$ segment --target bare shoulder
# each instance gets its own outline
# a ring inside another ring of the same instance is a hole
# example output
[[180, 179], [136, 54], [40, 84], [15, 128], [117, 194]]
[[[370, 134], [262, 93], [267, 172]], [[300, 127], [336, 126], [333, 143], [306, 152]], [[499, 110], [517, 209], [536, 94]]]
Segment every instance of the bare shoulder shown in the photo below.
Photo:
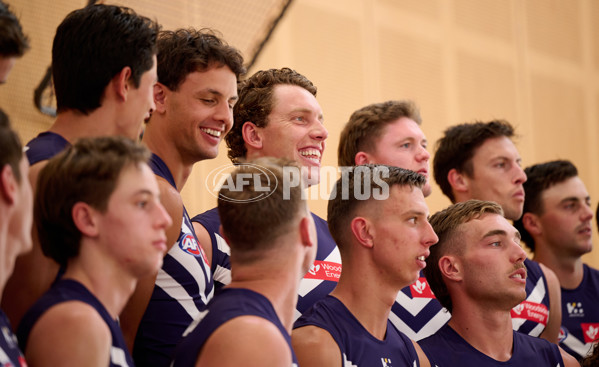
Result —
[[292, 344], [300, 365], [304, 367], [308, 366], [342, 366], [341, 352], [336, 342], [327, 330], [314, 326], [310, 325], [294, 329], [292, 333]]
[[192, 222], [196, 236], [206, 255], [209, 260], [209, 264], [212, 264], [213, 260], [212, 259], [212, 242], [211, 237], [206, 228], [201, 224], [197, 222]]
[[208, 338], [199, 355], [196, 366], [246, 366], [250, 367], [269, 366], [290, 366], [292, 360], [291, 351], [281, 331], [271, 322], [261, 317], [255, 316], [240, 316], [225, 323], [221, 326]]
[[561, 356], [563, 360], [564, 364], [565, 367], [580, 367], [580, 363], [577, 361], [575, 357], [574, 357], [558, 346]]
[[183, 202], [180, 193], [162, 177], [156, 176], [160, 192], [160, 201], [172, 219], [172, 225], [166, 230], [167, 240], [167, 248], [170, 249], [175, 244], [178, 239], [183, 218]]
[[417, 342], [413, 341], [412, 342], [413, 344], [419, 359], [419, 363], [421, 367], [429, 367], [431, 366], [430, 362], [422, 349]]
[[28, 341], [25, 356], [30, 366], [105, 366], [109, 364], [112, 340], [109, 327], [93, 307], [80, 301], [68, 301], [52, 307], [42, 315], [32, 329]]

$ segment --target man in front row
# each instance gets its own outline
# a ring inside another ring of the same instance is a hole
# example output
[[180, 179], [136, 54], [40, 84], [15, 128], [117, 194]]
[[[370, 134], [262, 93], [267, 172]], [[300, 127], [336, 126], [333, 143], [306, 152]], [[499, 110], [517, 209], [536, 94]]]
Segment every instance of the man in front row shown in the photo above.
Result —
[[[329, 227], [341, 253], [343, 267], [338, 284], [331, 294], [317, 302], [295, 322], [292, 341], [301, 366], [381, 366], [404, 366], [429, 365], [420, 348], [389, 321], [389, 314], [400, 289], [414, 282], [423, 268], [431, 246], [439, 240], [427, 220], [428, 210], [422, 190], [427, 180], [424, 176], [411, 171], [389, 166], [364, 165], [347, 172], [348, 177], [339, 179], [334, 188], [328, 206]], [[368, 194], [367, 198], [357, 197], [356, 192]]]
[[418, 342], [432, 364], [438, 367], [461, 366], [503, 366], [507, 364], [515, 366], [543, 366], [552, 367], [561, 366], [579, 366], [576, 360], [556, 345], [545, 340], [513, 331], [510, 310], [526, 298], [526, 280], [527, 272], [523, 262], [527, 255], [520, 245], [520, 234], [504, 217], [503, 211], [499, 205], [493, 202], [470, 200], [453, 205], [431, 217], [430, 222], [439, 237], [439, 243], [432, 248], [424, 273], [437, 298], [452, 314], [451, 320], [435, 334]]
[[35, 221], [44, 254], [59, 263], [66, 271], [24, 316], [17, 332], [19, 342], [30, 366], [78, 366], [97, 367], [134, 365], [116, 320], [136, 286], [137, 281], [160, 268], [166, 247], [165, 229], [173, 222], [160, 202], [158, 184], [148, 164], [150, 153], [146, 148], [124, 137], [81, 138], [62, 153], [50, 160], [40, 172], [35, 201]]
[[[297, 185], [285, 190], [283, 166], [300, 171], [298, 166], [289, 166], [292, 161], [261, 158], [248, 165], [240, 165], [231, 176], [231, 182], [242, 182], [249, 174], [255, 178], [242, 187], [223, 186], [219, 192], [218, 207], [222, 231], [231, 248], [232, 281], [210, 303], [203, 319], [178, 347], [173, 366], [297, 366], [297, 361], [291, 347], [290, 334], [293, 322], [299, 282], [314, 261], [317, 245], [316, 232], [312, 216], [302, 195], [302, 187]], [[269, 188], [269, 195], [265, 195], [264, 188]]]

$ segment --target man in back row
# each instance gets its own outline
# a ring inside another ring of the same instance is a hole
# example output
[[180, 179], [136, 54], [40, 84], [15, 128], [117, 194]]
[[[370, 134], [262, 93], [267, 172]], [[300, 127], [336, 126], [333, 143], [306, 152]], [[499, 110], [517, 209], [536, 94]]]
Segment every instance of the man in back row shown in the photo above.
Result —
[[[511, 139], [514, 135], [514, 129], [506, 120], [496, 120], [485, 123], [481, 122], [462, 124], [450, 127], [444, 132], [444, 136], [438, 141], [433, 163], [435, 180], [447, 197], [454, 203], [473, 199], [493, 201], [501, 206], [506, 218], [513, 221], [521, 217], [525, 198], [523, 184], [526, 180], [526, 175], [521, 167], [521, 159], [517, 149]], [[558, 334], [561, 321], [561, 312], [559, 283], [555, 273], [543, 265], [527, 258], [523, 261], [527, 269], [526, 300], [512, 310], [513, 329], [534, 336], [542, 337], [554, 343], [558, 342]]]
[[[229, 150], [228, 155], [235, 163], [267, 156], [290, 159], [296, 161], [302, 168], [303, 179], [308, 185], [319, 184], [321, 160], [328, 134], [324, 124], [322, 111], [316, 99], [316, 87], [304, 76], [288, 68], [259, 71], [239, 85], [239, 100], [234, 109], [235, 124], [226, 139]], [[299, 296], [295, 318], [302, 314], [316, 301], [323, 298], [332, 291], [338, 280], [341, 269], [340, 256], [336, 245], [329, 232], [326, 221], [312, 214], [316, 226], [318, 238], [318, 249], [315, 262], [300, 284]], [[215, 279], [215, 283], [228, 284], [230, 280], [229, 249], [219, 233], [220, 220], [215, 208], [192, 219], [201, 244], [208, 256]]]
[[[57, 118], [49, 130], [40, 134], [28, 143], [27, 157], [31, 166], [29, 179], [35, 189], [38, 172], [44, 167], [48, 160], [79, 138], [108, 135], [121, 135], [133, 139], [138, 139], [144, 119], [148, 118], [154, 108], [152, 92], [156, 77], [156, 39], [159, 26], [150, 19], [137, 15], [132, 9], [108, 5], [94, 5], [70, 12], [57, 29], [52, 48], [52, 73], [57, 103]], [[16, 329], [23, 314], [50, 286], [57, 276], [58, 264], [43, 255], [35, 232], [33, 250], [18, 259], [12, 276], [5, 287], [2, 306]]]
[[528, 179], [524, 185], [526, 196], [522, 218], [514, 223], [522, 235], [524, 241], [534, 254], [534, 260], [552, 269], [558, 277], [561, 286], [562, 316], [560, 335], [560, 345], [568, 352], [580, 360], [591, 352], [593, 344], [599, 337], [599, 271], [583, 263], [582, 256], [592, 250], [592, 223], [593, 213], [589, 194], [574, 165], [570, 161], [559, 160], [533, 165], [525, 169]]
[[7, 78], [15, 63], [17, 58], [22, 57], [29, 48], [29, 39], [23, 32], [22, 27], [17, 17], [13, 12], [9, 5], [0, 0], [0, 84], [6, 83]]
[[241, 54], [209, 29], [197, 30], [191, 28], [160, 32], [158, 43], [158, 81], [154, 88], [155, 111], [148, 122], [142, 139], [152, 153], [150, 166], [157, 177], [161, 200], [174, 222], [167, 230], [167, 252], [161, 269], [157, 272], [139, 282], [135, 292], [121, 317], [121, 324], [127, 341], [132, 350], [135, 363], [141, 366], [169, 366], [173, 358], [175, 347], [190, 324], [205, 308], [214, 293], [213, 281], [207, 259], [198, 242], [180, 194], [196, 162], [216, 157], [222, 137], [230, 130], [233, 123], [232, 109], [237, 100], [237, 80], [245, 71]]

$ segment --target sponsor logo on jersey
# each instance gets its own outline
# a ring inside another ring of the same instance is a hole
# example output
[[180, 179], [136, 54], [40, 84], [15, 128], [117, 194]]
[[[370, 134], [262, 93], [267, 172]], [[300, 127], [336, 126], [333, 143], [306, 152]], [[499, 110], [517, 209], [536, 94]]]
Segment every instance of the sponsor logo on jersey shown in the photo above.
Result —
[[582, 303], [580, 302], [569, 302], [567, 303], [566, 304], [569, 318], [570, 317], [584, 317], [584, 311], [582, 307]]
[[208, 263], [208, 259], [203, 250], [195, 238], [192, 234], [185, 234], [181, 241], [179, 242], [179, 246], [183, 251], [196, 257], [202, 257], [205, 262]]
[[599, 332], [599, 323], [581, 323], [581, 326], [584, 338], [585, 343], [591, 343], [597, 340], [598, 340]]
[[382, 366], [385, 367], [392, 367], [391, 363], [391, 359], [389, 358], [381, 358]]
[[333, 281], [338, 282], [339, 278], [341, 274], [341, 264], [333, 262], [316, 260], [306, 274], [304, 278], [307, 279], [316, 279]]
[[548, 311], [547, 307], [543, 304], [530, 302], [525, 300], [511, 310], [511, 318], [517, 318], [524, 319], [538, 323], [546, 326], [548, 318]]
[[410, 286], [410, 291], [413, 298], [429, 298], [433, 299], [435, 297], [425, 277], [420, 277], [417, 281]]

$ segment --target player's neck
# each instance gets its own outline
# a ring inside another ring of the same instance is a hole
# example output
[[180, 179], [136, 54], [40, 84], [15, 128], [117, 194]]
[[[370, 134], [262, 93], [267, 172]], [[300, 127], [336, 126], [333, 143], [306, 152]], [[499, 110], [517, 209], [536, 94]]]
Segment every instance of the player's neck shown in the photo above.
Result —
[[115, 135], [116, 133], [108, 110], [99, 108], [86, 115], [77, 110], [69, 110], [59, 113], [55, 121], [48, 131], [50, 131], [60, 135], [72, 144], [76, 140], [80, 138], [100, 136]]
[[[167, 166], [174, 180], [178, 191], [180, 192], [183, 188], [192, 171], [194, 162], [186, 162], [184, 158], [178, 150], [176, 144], [169, 140], [168, 133], [160, 130], [159, 121], [155, 121], [153, 126], [148, 125], [144, 133], [142, 141], [150, 150], [153, 153], [160, 157]], [[149, 124], [153, 124], [151, 120]]]
[[583, 262], [581, 257], [569, 256], [562, 256], [561, 254], [557, 254], [539, 247], [535, 253], [534, 260], [546, 266], [555, 272], [556, 275], [560, 282], [561, 287], [567, 289], [574, 289], [578, 287], [583, 280], [584, 272]]
[[506, 361], [510, 359], [513, 351], [513, 332], [511, 318], [509, 310], [494, 310], [476, 305], [469, 307], [460, 306], [454, 307], [452, 317], [448, 324], [455, 331], [473, 347], [490, 357], [499, 361]]
[[[360, 272], [353, 273], [344, 263], [342, 272], [337, 287], [332, 291], [331, 295], [339, 299], [348, 309], [367, 331], [374, 337], [380, 340], [384, 340], [386, 335], [387, 326], [387, 322], [391, 308], [397, 295], [397, 290], [382, 289], [381, 283], [367, 281], [365, 274]], [[358, 277], [349, 277], [348, 274], [356, 274], [358, 273], [362, 275]]]

